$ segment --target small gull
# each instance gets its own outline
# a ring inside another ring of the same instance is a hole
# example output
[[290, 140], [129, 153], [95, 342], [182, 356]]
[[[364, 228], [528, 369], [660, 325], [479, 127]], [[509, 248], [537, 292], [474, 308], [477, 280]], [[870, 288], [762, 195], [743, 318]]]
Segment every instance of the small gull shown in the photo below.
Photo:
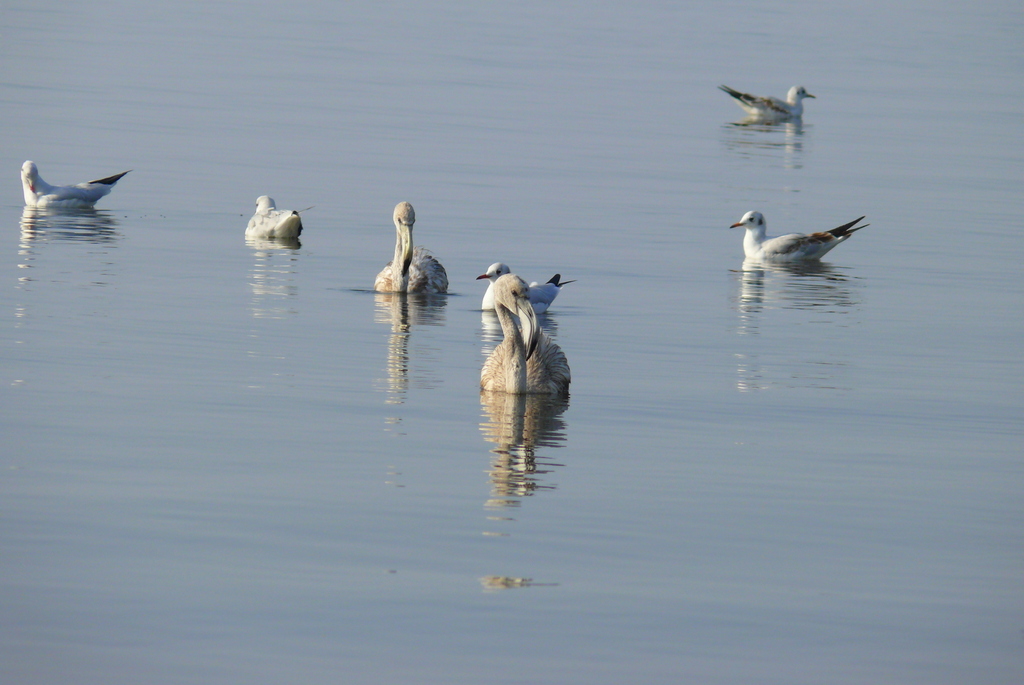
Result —
[[300, 212], [307, 210], [278, 210], [273, 199], [265, 195], [259, 197], [256, 202], [256, 212], [249, 221], [245, 234], [246, 238], [267, 239], [296, 238], [301, 234], [303, 228]]
[[26, 205], [32, 207], [80, 208], [92, 208], [99, 199], [110, 193], [115, 183], [131, 170], [100, 179], [69, 186], [54, 186], [44, 181], [40, 176], [35, 161], [24, 161], [21, 172], [24, 195]]
[[739, 106], [752, 116], [762, 119], [781, 119], [798, 118], [802, 116], [803, 110], [802, 99], [807, 98], [816, 98], [807, 92], [803, 86], [794, 86], [789, 89], [786, 100], [781, 100], [774, 97], [760, 97], [737, 91], [722, 84], [719, 88], [737, 100]]
[[481, 389], [485, 391], [502, 392], [513, 394], [543, 394], [563, 396], [567, 394], [571, 378], [568, 362], [560, 347], [549, 338], [539, 326], [532, 306], [528, 298], [528, 285], [515, 274], [505, 274], [495, 281], [495, 310], [505, 337], [485, 362], [481, 372]]
[[[534, 310], [538, 315], [546, 312], [559, 293], [562, 286], [576, 281], [560, 281], [560, 274], [555, 274], [549, 281], [543, 284], [532, 282], [529, 286], [528, 296]], [[510, 273], [510, 268], [503, 263], [498, 262], [491, 265], [485, 273], [477, 277], [477, 280], [489, 279], [490, 283], [483, 297], [481, 308], [485, 310], [494, 310], [494, 284], [500, 276]]]
[[770, 238], [766, 237], [766, 223], [762, 213], [755, 211], [749, 211], [736, 223], [730, 228], [745, 227], [744, 248], [746, 258], [780, 262], [789, 262], [818, 259], [842, 242], [846, 240], [856, 231], [869, 225], [856, 226], [864, 217], [858, 219], [828, 231], [814, 233], [807, 235], [794, 233]]
[[444, 267], [425, 249], [421, 247], [413, 248], [412, 233], [415, 220], [415, 211], [409, 202], [400, 202], [395, 208], [393, 216], [397, 234], [394, 257], [376, 277], [374, 287], [377, 292], [447, 293], [448, 279]]

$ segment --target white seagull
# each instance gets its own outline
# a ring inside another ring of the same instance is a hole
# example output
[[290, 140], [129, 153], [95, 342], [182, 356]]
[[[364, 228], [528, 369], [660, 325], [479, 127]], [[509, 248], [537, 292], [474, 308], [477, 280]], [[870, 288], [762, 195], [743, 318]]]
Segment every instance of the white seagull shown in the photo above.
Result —
[[397, 235], [394, 257], [376, 277], [374, 287], [377, 292], [438, 293], [447, 293], [448, 279], [444, 267], [425, 249], [421, 247], [413, 248], [412, 235], [415, 213], [411, 203], [401, 201], [395, 208], [393, 217]]
[[131, 170], [97, 180], [70, 186], [54, 186], [41, 179], [35, 161], [24, 161], [21, 172], [25, 203], [29, 207], [92, 208], [99, 199], [110, 193], [115, 183]]
[[855, 226], [863, 217], [828, 231], [814, 233], [807, 235], [794, 233], [771, 238], [766, 237], [766, 223], [762, 213], [755, 211], [749, 211], [736, 223], [732, 224], [731, 228], [742, 227], [746, 229], [744, 240], [745, 258], [778, 262], [791, 262], [818, 259], [842, 242], [846, 240], [856, 231], [869, 225]]
[[[562, 286], [576, 281], [560, 281], [560, 274], [555, 274], [547, 283], [541, 284], [534, 282], [530, 283], [528, 297], [537, 315], [546, 312], [559, 293]], [[483, 297], [481, 308], [485, 310], [494, 310], [494, 283], [501, 276], [511, 272], [509, 266], [499, 262], [491, 265], [484, 274], [478, 276], [476, 280], [489, 279], [490, 283]]]
[[760, 97], [737, 91], [722, 84], [719, 88], [737, 100], [739, 106], [752, 116], [763, 119], [779, 119], [798, 118], [802, 116], [803, 110], [802, 99], [807, 98], [816, 98], [807, 92], [803, 86], [794, 86], [789, 89], [786, 100], [781, 100], [774, 97]]
[[278, 210], [273, 199], [265, 195], [259, 197], [256, 202], [256, 212], [249, 221], [244, 235], [248, 238], [267, 239], [296, 238], [300, 235], [303, 229], [300, 212], [306, 210]]
[[569, 366], [564, 353], [539, 327], [533, 307], [528, 298], [528, 285], [515, 274], [505, 274], [494, 282], [495, 310], [501, 324], [504, 338], [484, 363], [481, 373], [481, 389], [485, 391], [504, 392], [514, 394], [532, 394], [567, 395], [571, 378]]

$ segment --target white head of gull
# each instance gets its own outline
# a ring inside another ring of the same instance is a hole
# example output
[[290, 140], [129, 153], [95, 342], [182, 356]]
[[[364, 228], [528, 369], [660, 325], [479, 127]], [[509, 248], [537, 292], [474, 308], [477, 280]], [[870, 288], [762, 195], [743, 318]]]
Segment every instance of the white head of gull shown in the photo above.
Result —
[[421, 247], [413, 248], [412, 235], [415, 213], [411, 203], [401, 202], [395, 207], [393, 218], [396, 229], [396, 243], [394, 257], [376, 277], [374, 287], [377, 292], [447, 293], [448, 279], [444, 267], [425, 249]]

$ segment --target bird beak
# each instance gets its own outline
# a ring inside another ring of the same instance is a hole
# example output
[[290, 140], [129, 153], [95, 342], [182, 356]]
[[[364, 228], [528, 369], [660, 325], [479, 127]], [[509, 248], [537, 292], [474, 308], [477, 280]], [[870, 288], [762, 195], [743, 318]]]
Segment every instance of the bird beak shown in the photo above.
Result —
[[401, 272], [403, 278], [407, 276], [409, 272], [414, 253], [412, 244], [411, 225], [400, 221], [395, 223], [397, 225], [400, 244], [400, 253], [402, 257]]
[[539, 338], [539, 327], [536, 318], [536, 314], [528, 298], [525, 295], [516, 302], [516, 315], [519, 317], [524, 343], [527, 349], [526, 359], [529, 359], [536, 349]]
[[477, 279], [475, 280], [488, 279], [491, 277], [489, 275], [485, 273], [475, 278]]
[[742, 227], [745, 225], [741, 222], [738, 222], [731, 225], [730, 228]]
[[814, 95], [807, 93], [805, 95], [806, 98], [811, 98], [816, 99], [816, 97]]

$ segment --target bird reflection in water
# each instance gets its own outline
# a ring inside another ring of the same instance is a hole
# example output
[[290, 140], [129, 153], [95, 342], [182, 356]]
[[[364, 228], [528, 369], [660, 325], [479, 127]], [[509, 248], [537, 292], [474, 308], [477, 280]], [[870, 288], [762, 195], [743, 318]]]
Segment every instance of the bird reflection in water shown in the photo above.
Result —
[[253, 250], [254, 262], [250, 277], [250, 284], [252, 292], [251, 312], [254, 318], [281, 319], [295, 313], [289, 302], [299, 294], [295, 279], [299, 248], [301, 244], [297, 238], [271, 239], [261, 239], [247, 238], [246, 242]]
[[[410, 358], [409, 347], [411, 334], [416, 325], [443, 326], [446, 320], [445, 311], [447, 296], [437, 294], [375, 293], [375, 322], [391, 326], [387, 347], [386, 381], [387, 404], [404, 404], [410, 383]], [[439, 353], [426, 347], [417, 351], [427, 358], [428, 363], [417, 366], [416, 383], [423, 387], [435, 387], [441, 382], [432, 375], [439, 364], [428, 362]], [[398, 418], [388, 418], [389, 422], [399, 422]]]
[[[538, 456], [537, 448], [559, 448], [565, 441], [565, 421], [560, 417], [568, 407], [568, 398], [483, 391], [481, 395], [484, 419], [479, 426], [486, 440], [493, 443], [488, 473], [491, 483], [491, 495], [484, 507], [498, 513], [519, 507], [522, 498], [530, 496], [540, 490], [554, 490], [556, 485], [542, 483], [542, 477], [554, 468], [561, 465]], [[492, 591], [539, 586], [552, 586], [558, 583], [539, 583], [528, 577], [497, 575], [489, 575], [479, 579], [485, 591]], [[493, 521], [513, 521], [508, 515], [492, 515], [487, 518]], [[506, 537], [504, 533], [484, 532], [490, 536]]]
[[480, 394], [485, 417], [480, 426], [485, 438], [496, 445], [489, 451], [492, 456], [489, 472], [492, 492], [486, 506], [493, 509], [517, 508], [522, 497], [529, 496], [542, 489], [554, 489], [554, 485], [542, 483], [540, 477], [559, 465], [538, 457], [537, 448], [559, 448], [565, 441], [565, 423], [561, 416], [568, 407], [568, 398], [484, 391]]
[[842, 313], [859, 304], [851, 292], [851, 285], [856, 279], [843, 271], [848, 271], [820, 261], [789, 263], [766, 262], [748, 259], [744, 261], [739, 272], [739, 290], [738, 303], [741, 314], [755, 314], [765, 309], [796, 309]]
[[729, 151], [738, 153], [746, 157], [760, 157], [781, 158], [783, 169], [799, 169], [803, 166], [799, 160], [803, 150], [804, 126], [800, 119], [773, 123], [764, 121], [755, 117], [748, 117], [740, 121], [723, 126], [723, 142]]
[[120, 236], [116, 230], [119, 222], [109, 211], [90, 208], [74, 209], [42, 208], [25, 206], [20, 220], [22, 248], [33, 242], [64, 241], [77, 241], [101, 244], [115, 242]]
[[[20, 235], [18, 257], [18, 269], [31, 270], [40, 255], [39, 246], [51, 242], [64, 241], [114, 247], [121, 236], [117, 231], [118, 221], [109, 211], [86, 208], [42, 208], [25, 206], [20, 221]], [[27, 271], [18, 279], [20, 288], [32, 282], [31, 271]], [[105, 285], [107, 275], [105, 266], [104, 273], [94, 281], [93, 285]]]
[[[843, 269], [818, 261], [795, 263], [773, 263], [747, 259], [737, 273], [738, 283], [737, 309], [739, 316], [737, 334], [741, 336], [760, 336], [766, 323], [778, 327], [824, 324], [846, 325], [846, 317], [860, 305], [854, 293], [858, 279]], [[801, 383], [821, 387], [834, 387], [835, 368], [845, 366], [839, 345], [824, 349], [784, 349], [783, 355], [806, 355], [799, 361], [804, 370], [788, 374], [787, 383]], [[737, 389], [743, 393], [767, 389], [775, 384], [768, 379], [769, 373], [762, 365], [762, 359], [773, 353], [778, 359], [780, 346], [766, 347], [763, 340], [753, 340], [748, 352], [737, 352]]]
[[505, 576], [486, 576], [479, 579], [485, 591], [495, 591], [527, 587], [544, 586], [557, 586], [559, 583], [542, 583], [534, 582], [532, 578], [513, 577]]

